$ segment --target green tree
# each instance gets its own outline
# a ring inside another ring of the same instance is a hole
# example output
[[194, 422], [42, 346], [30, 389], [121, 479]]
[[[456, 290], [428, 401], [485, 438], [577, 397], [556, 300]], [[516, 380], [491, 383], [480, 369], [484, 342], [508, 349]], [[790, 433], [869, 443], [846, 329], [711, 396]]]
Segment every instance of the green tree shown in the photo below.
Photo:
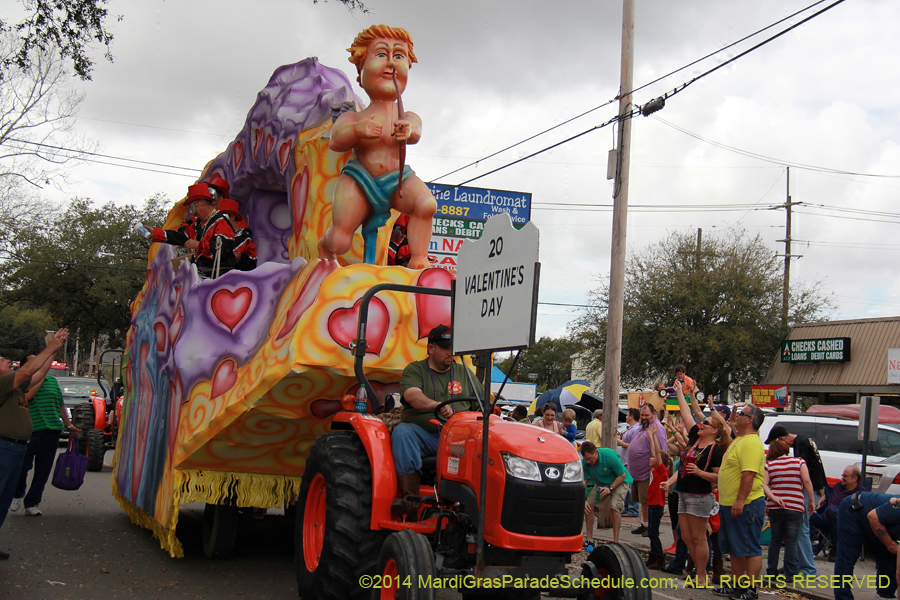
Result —
[[12, 241], [9, 259], [0, 266], [0, 298], [6, 305], [23, 302], [47, 310], [58, 326], [68, 326], [85, 343], [100, 334], [106, 335], [111, 348], [121, 344], [130, 323], [130, 303], [144, 284], [149, 243], [135, 234], [136, 224], [160, 225], [165, 221], [167, 203], [163, 196], [157, 195], [147, 200], [141, 208], [128, 205], [120, 206], [111, 203], [96, 208], [87, 199], [77, 199], [49, 219], [39, 220], [20, 230]]
[[[751, 239], [744, 231], [731, 231], [705, 241], [701, 249], [691, 234], [677, 233], [631, 257], [626, 262], [621, 379], [624, 386], [641, 386], [660, 380], [671, 381], [673, 366], [684, 363], [688, 373], [707, 394], [719, 394], [740, 384], [757, 382], [764, 374], [777, 354], [780, 340], [789, 332], [781, 319], [782, 293], [782, 263], [758, 236]], [[584, 344], [586, 364], [595, 376], [603, 372], [606, 352], [606, 318], [608, 302], [608, 283], [590, 292], [591, 303], [597, 307], [585, 310], [571, 325], [571, 333]], [[790, 310], [790, 323], [820, 321], [832, 307], [831, 300], [815, 288], [793, 283]]]
[[45, 331], [54, 328], [51, 316], [45, 311], [41, 309], [30, 308], [25, 305], [11, 305], [0, 308], [0, 356], [17, 360], [26, 355], [39, 353], [45, 346], [44, 339]]
[[[558, 338], [542, 337], [536, 343], [534, 348], [523, 351], [515, 368], [516, 373], [511, 374], [511, 381], [530, 382], [527, 376], [531, 372], [537, 375], [536, 383], [540, 392], [555, 388], [571, 379], [572, 357], [580, 348], [578, 342], [568, 338]], [[498, 367], [506, 374], [512, 366], [515, 354], [498, 363]]]

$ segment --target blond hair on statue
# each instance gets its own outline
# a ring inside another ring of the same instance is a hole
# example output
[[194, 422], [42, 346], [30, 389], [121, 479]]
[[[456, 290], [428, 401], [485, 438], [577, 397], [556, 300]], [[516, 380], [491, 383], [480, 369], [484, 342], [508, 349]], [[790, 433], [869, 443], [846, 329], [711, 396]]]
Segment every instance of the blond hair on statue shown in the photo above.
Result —
[[356, 66], [358, 74], [357, 82], [360, 82], [359, 74], [366, 59], [369, 44], [374, 40], [378, 38], [395, 39], [404, 42], [408, 45], [409, 51], [410, 66], [418, 61], [413, 51], [413, 42], [411, 37], [405, 29], [392, 27], [384, 25], [373, 25], [358, 34], [351, 45], [347, 50], [352, 55], [347, 59]]

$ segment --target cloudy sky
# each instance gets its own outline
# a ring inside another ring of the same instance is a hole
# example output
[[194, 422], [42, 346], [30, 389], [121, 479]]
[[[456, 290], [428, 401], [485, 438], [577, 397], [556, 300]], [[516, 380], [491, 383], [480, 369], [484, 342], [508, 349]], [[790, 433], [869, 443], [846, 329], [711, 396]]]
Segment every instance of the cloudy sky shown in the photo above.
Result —
[[[345, 50], [357, 32], [375, 22], [404, 27], [412, 34], [419, 63], [413, 68], [403, 103], [423, 118], [423, 141], [409, 148], [407, 160], [422, 178], [454, 185], [608, 121], [618, 110], [613, 103], [500, 155], [447, 177], [441, 176], [611, 100], [618, 91], [622, 8], [619, 0], [405, 0], [366, 0], [370, 14], [349, 13], [340, 3], [305, 0], [141, 0], [110, 0], [113, 64], [98, 59], [92, 81], [78, 85], [87, 94], [75, 129], [98, 142], [104, 154], [199, 170], [236, 136], [257, 94], [277, 67], [312, 56], [356, 79]], [[900, 283], [895, 275], [900, 243], [896, 240], [900, 161], [900, 87], [894, 74], [897, 58], [896, 23], [900, 22], [900, 2], [849, 0], [671, 97], [660, 114], [634, 120], [628, 246], [633, 253], [674, 231], [703, 231], [704, 238], [744, 228], [783, 254], [785, 210], [768, 210], [786, 200], [785, 164], [794, 164], [790, 176], [794, 213], [794, 280], [817, 281], [836, 298], [835, 319], [900, 315]], [[613, 147], [614, 129], [607, 127], [468, 185], [533, 193], [532, 218], [541, 234], [542, 302], [578, 305], [609, 271], [612, 185], [606, 178], [607, 152]], [[639, 87], [808, 6], [814, 0], [636, 1], [634, 86]], [[72, 172], [73, 182], [65, 192], [46, 191], [53, 198], [89, 197], [98, 202], [138, 202], [158, 191], [177, 201], [194, 180], [172, 167], [148, 167], [164, 174], [88, 163]], [[804, 15], [637, 92], [634, 103], [641, 104], [676, 87], [828, 4], [824, 1]], [[576, 308], [543, 304], [539, 310], [538, 335], [562, 335]]]

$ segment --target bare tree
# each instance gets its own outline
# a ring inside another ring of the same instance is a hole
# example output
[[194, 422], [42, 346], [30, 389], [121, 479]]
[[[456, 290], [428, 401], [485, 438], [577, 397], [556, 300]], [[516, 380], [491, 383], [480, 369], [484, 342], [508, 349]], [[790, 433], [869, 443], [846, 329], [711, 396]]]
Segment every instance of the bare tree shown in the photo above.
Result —
[[80, 158], [83, 152], [94, 150], [93, 144], [73, 134], [72, 130], [79, 107], [84, 97], [71, 86], [71, 81], [60, 55], [55, 52], [33, 52], [31, 59], [23, 69], [9, 59], [14, 55], [16, 40], [12, 34], [2, 34], [0, 38], [0, 69], [2, 73], [0, 89], [0, 180], [11, 178], [19, 179], [39, 188], [52, 182], [60, 188], [67, 182], [64, 168]]

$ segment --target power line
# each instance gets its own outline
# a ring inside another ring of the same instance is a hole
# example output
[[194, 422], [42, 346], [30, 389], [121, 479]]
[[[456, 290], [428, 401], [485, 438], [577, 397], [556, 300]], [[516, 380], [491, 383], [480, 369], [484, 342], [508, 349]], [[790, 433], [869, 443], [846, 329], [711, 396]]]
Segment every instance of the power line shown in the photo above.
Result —
[[[57, 146], [9, 137], [9, 141], [18, 143], [67, 152], [75, 155], [74, 158], [80, 158], [83, 156], [92, 156], [117, 160], [165, 168], [171, 168], [195, 172], [199, 174], [201, 170], [195, 168], [185, 167], [135, 159], [116, 156]], [[81, 158], [89, 162], [95, 162], [112, 166], [120, 166], [127, 167], [127, 165], [120, 165], [99, 161], [92, 161]]]
[[[687, 87], [720, 69], [753, 52], [844, 2], [846, 0], [836, 0], [836, 1], [808, 17], [770, 37], [731, 58], [667, 92], [658, 98], [668, 99], [684, 91]], [[629, 112], [618, 115], [601, 124], [596, 126], [502, 166], [457, 184], [448, 187], [447, 189], [454, 189], [500, 171], [576, 139], [591, 132], [605, 127], [616, 122], [642, 114], [641, 110], [639, 106]]]
[[810, 5], [744, 37], [658, 78], [636, 88], [625, 94], [620, 94], [604, 103], [561, 122], [551, 127], [504, 148], [433, 179], [428, 183], [434, 183], [438, 180], [480, 163], [558, 128], [615, 102], [620, 98], [646, 88], [728, 49], [782, 23], [791, 18], [807, 11], [827, 0], [820, 0]]
[[755, 159], [780, 165], [793, 167], [798, 169], [824, 173], [879, 178], [900, 178], [900, 175], [878, 174], [856, 172], [812, 165], [785, 160], [742, 149], [706, 138], [663, 119], [657, 115], [652, 115], [656, 120], [688, 136], [722, 149]]
[[213, 133], [178, 129], [156, 126], [140, 124], [111, 120], [79, 116], [76, 118], [87, 120], [137, 127], [161, 130], [182, 133], [186, 133], [225, 138], [231, 137], [226, 135]]

